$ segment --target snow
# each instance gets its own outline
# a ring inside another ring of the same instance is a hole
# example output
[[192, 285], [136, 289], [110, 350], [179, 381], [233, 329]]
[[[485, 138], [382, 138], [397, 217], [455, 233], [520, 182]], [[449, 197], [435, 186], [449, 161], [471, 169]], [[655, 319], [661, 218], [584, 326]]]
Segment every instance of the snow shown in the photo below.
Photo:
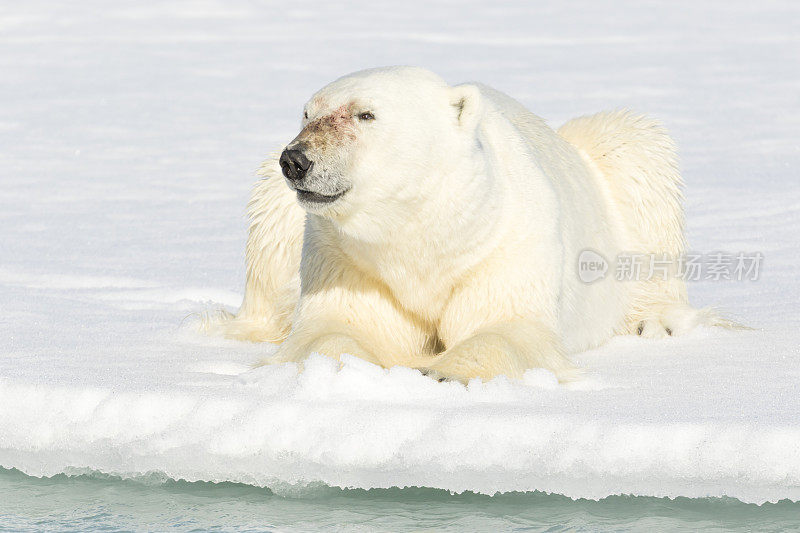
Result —
[[[365, 488], [415, 485], [482, 492], [543, 490], [592, 499], [619, 493], [665, 496], [729, 495], [751, 503], [800, 498], [800, 367], [797, 363], [800, 320], [800, 189], [798, 185], [800, 113], [800, 12], [790, 1], [666, 4], [619, 2], [612, 10], [597, 3], [355, 2], [346, 7], [332, 3], [180, 2], [63, 3], [30, 1], [7, 4], [0, 19], [0, 223], [0, 464], [37, 476], [91, 469], [134, 477], [153, 471], [188, 480], [243, 481], [291, 493], [316, 484]], [[656, 341], [624, 337], [576, 358], [588, 376], [572, 386], [561, 386], [544, 370], [531, 370], [521, 382], [438, 383], [406, 368], [384, 370], [351, 358], [339, 369], [330, 361], [314, 356], [301, 374], [291, 365], [251, 369], [251, 363], [274, 348], [200, 336], [189, 328], [195, 312], [239, 305], [244, 280], [245, 203], [259, 160], [295, 133], [304, 100], [321, 85], [349, 71], [384, 64], [415, 64], [432, 69], [453, 83], [477, 79], [507, 91], [555, 125], [581, 113], [626, 106], [662, 117], [681, 147], [691, 249], [698, 251], [763, 252], [764, 263], [759, 281], [691, 283], [690, 296], [696, 305], [717, 305], [756, 331], [699, 330], [687, 336]]]

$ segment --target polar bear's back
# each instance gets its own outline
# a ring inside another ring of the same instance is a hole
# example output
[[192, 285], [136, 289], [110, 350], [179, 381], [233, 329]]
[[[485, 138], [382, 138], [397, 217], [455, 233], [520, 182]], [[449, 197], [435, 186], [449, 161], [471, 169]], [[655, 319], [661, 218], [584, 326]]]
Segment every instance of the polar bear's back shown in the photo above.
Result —
[[[568, 232], [575, 232], [574, 238], [579, 246], [614, 247], [612, 242], [592, 242], [590, 237], [581, 235], [583, 228], [574, 227], [570, 214], [574, 214], [582, 226], [594, 226], [593, 235], [597, 235], [596, 228], [607, 223], [614, 216], [609, 204], [613, 199], [607, 197], [605, 182], [587, 163], [576, 146], [566, 140], [554, 130], [540, 117], [531, 112], [513, 98], [493, 88], [480, 84], [476, 84], [490, 105], [504, 116], [524, 138], [537, 166], [543, 171], [543, 175], [560, 203], [559, 210], [563, 217], [559, 222], [564, 238], [569, 241]], [[598, 198], [604, 199], [598, 202]]]
[[[489, 113], [502, 115], [524, 139], [530, 162], [528, 174], [516, 176], [515, 192], [532, 186], [540, 195], [544, 188], [557, 204], [551, 209], [543, 209], [535, 196], [528, 212], [529, 224], [541, 238], [550, 230], [556, 233], [559, 262], [557, 266], [559, 281], [558, 296], [555, 300], [559, 307], [557, 328], [568, 353], [597, 345], [610, 336], [624, 320], [627, 298], [610, 278], [587, 286], [580, 280], [576, 268], [578, 258], [584, 249], [598, 250], [604, 257], [615, 257], [621, 250], [621, 221], [615, 218], [609, 191], [602, 179], [584, 159], [578, 149], [560, 136], [539, 117], [512, 98], [490, 87], [479, 85]], [[531, 258], [532, 263], [529, 268], [543, 268], [541, 254]]]

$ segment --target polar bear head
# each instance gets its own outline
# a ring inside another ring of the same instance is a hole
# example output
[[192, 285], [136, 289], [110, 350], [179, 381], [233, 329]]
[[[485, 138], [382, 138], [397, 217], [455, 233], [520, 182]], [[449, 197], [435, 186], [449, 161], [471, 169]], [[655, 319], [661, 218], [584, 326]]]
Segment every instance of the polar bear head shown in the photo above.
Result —
[[414, 214], [433, 190], [442, 189], [442, 175], [455, 171], [475, 147], [475, 132], [479, 114], [480, 92], [474, 85], [450, 87], [438, 76], [423, 69], [411, 67], [391, 67], [361, 71], [336, 80], [316, 93], [304, 106], [301, 131], [282, 153], [279, 162], [287, 183], [296, 192], [299, 203], [307, 211], [341, 223], [355, 216], [363, 221], [374, 218], [366, 215], [373, 214], [385, 221], [391, 219], [398, 222]]

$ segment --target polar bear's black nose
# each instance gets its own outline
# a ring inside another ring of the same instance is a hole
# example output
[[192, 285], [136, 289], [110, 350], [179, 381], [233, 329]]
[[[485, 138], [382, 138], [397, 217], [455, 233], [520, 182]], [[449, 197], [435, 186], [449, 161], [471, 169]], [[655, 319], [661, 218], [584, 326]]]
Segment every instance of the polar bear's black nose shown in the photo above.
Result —
[[284, 176], [291, 181], [296, 182], [302, 180], [313, 163], [305, 155], [302, 151], [295, 149], [285, 149], [281, 155], [279, 161]]

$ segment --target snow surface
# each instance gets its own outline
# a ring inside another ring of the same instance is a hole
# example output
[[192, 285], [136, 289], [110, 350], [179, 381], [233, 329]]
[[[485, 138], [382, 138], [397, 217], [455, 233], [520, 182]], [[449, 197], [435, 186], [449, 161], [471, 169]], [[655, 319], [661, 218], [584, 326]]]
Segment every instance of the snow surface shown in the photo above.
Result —
[[[0, 465], [40, 476], [87, 468], [133, 476], [153, 471], [191, 480], [236, 480], [293, 492], [314, 483], [365, 488], [416, 485], [481, 492], [541, 490], [594, 499], [616, 493], [668, 496], [728, 495], [750, 502], [800, 498], [800, 370], [797, 363], [800, 320], [800, 227], [800, 13], [795, 2], [641, 3], [420, 2], [393, 3], [129, 2], [14, 2], [4, 4], [0, 21]], [[437, 383], [409, 369], [384, 370], [350, 359], [340, 371], [328, 360], [313, 358], [302, 375], [289, 365], [251, 370], [250, 363], [274, 348], [205, 337], [182, 325], [194, 312], [239, 304], [244, 280], [245, 204], [260, 159], [295, 133], [304, 99], [325, 83], [352, 70], [386, 64], [417, 64], [437, 71], [452, 82], [480, 80], [512, 94], [555, 126], [575, 115], [626, 105], [662, 117], [680, 144], [685, 174], [690, 244], [694, 251], [763, 252], [763, 276], [758, 282], [700, 282], [689, 287], [695, 305], [718, 305], [757, 330], [749, 332], [698, 331], [686, 337], [654, 341], [625, 337], [576, 358], [590, 375], [583, 383], [560, 387], [546, 371], [530, 371], [522, 382]]]

